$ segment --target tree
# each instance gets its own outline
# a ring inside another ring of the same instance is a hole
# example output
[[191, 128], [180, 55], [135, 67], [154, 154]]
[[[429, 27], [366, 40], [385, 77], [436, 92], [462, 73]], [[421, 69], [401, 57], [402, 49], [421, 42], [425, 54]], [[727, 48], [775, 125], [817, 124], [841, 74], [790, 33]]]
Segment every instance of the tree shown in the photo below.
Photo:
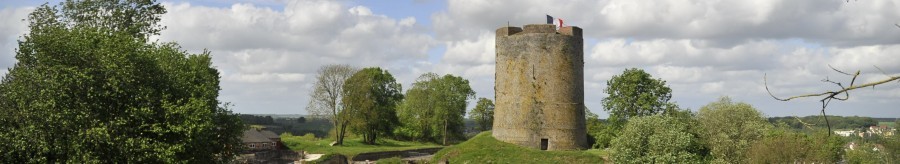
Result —
[[228, 105], [217, 100], [219, 92], [219, 72], [212, 66], [210, 53], [187, 54], [175, 43], [147, 43], [147, 36], [155, 35], [162, 28], [156, 24], [164, 10], [162, 6], [152, 1], [65, 1], [60, 9], [45, 4], [35, 9], [28, 17], [30, 32], [21, 39], [16, 54], [17, 63], [0, 82], [0, 144], [0, 163], [188, 163], [222, 163], [233, 157], [241, 147], [240, 138], [244, 126], [238, 117], [230, 112]]
[[490, 130], [493, 124], [494, 116], [494, 106], [493, 102], [489, 99], [485, 98], [479, 98], [475, 107], [470, 114], [469, 118], [475, 121], [478, 126], [477, 127], [479, 131], [486, 131]]
[[398, 116], [403, 125], [397, 129], [399, 136], [406, 137], [413, 140], [433, 140], [437, 130], [432, 128], [436, 123], [433, 116], [435, 116], [435, 109], [438, 108], [438, 101], [442, 101], [437, 95], [436, 89], [438, 84], [437, 82], [440, 78], [437, 74], [431, 73], [425, 73], [427, 74], [420, 75], [406, 93], [405, 97], [398, 109]]
[[710, 154], [714, 157], [716, 162], [731, 163], [747, 163], [746, 158], [746, 151], [750, 148], [751, 144], [762, 138], [771, 126], [762, 115], [762, 114], [749, 104], [743, 103], [735, 103], [728, 97], [722, 97], [717, 101], [701, 107], [696, 117], [699, 128], [699, 134], [702, 142], [706, 147], [710, 149]]
[[304, 124], [302, 123], [306, 123], [306, 118], [301, 116], [302, 117], [300, 117], [296, 119], [297, 123]]
[[399, 109], [399, 115], [404, 125], [401, 130], [414, 139], [421, 139], [425, 138], [433, 140], [441, 139], [445, 145], [450, 137], [462, 137], [462, 129], [464, 126], [465, 108], [467, 105], [467, 100], [474, 97], [475, 92], [470, 87], [467, 80], [457, 76], [449, 75], [439, 76], [433, 73], [427, 73], [420, 76], [407, 93], [406, 98]]
[[449, 136], [453, 135], [458, 138], [463, 136], [463, 131], [462, 130], [464, 126], [463, 118], [464, 118], [468, 99], [474, 98], [475, 93], [470, 86], [468, 80], [462, 78], [462, 77], [450, 75], [449, 74], [442, 77], [438, 90], [440, 95], [445, 100], [437, 102], [440, 104], [436, 110], [435, 114], [436, 120], [440, 120], [439, 124], [443, 125], [442, 129], [443, 145], [447, 145]]
[[335, 128], [336, 133], [335, 138], [335, 144], [339, 145], [343, 144], [344, 134], [348, 125], [342, 123], [347, 121], [338, 116], [342, 109], [344, 108], [342, 102], [343, 86], [346, 80], [356, 73], [357, 69], [347, 65], [327, 65], [321, 67], [318, 71], [315, 83], [313, 85], [313, 90], [310, 94], [310, 98], [309, 103], [306, 109], [309, 114], [319, 117], [323, 117], [329, 119]]
[[668, 101], [672, 98], [670, 87], [666, 86], [665, 81], [661, 79], [654, 79], [647, 73], [640, 69], [632, 68], [626, 70], [620, 75], [614, 75], [607, 83], [607, 87], [603, 90], [610, 95], [602, 99], [604, 110], [610, 112], [610, 120], [614, 122], [619, 121], [623, 121], [633, 117], [648, 116], [674, 110], [678, 107]]
[[673, 116], [659, 115], [636, 117], [628, 121], [620, 135], [613, 140], [611, 146], [611, 159], [617, 163], [700, 163], [705, 154], [704, 149], [690, 127], [694, 126], [690, 118], [678, 118]]
[[[341, 124], [347, 124], [348, 128], [356, 134], [361, 134], [366, 144], [375, 144], [378, 135], [388, 135], [399, 122], [396, 115], [395, 107], [402, 100], [403, 96], [400, 92], [402, 89], [400, 84], [396, 82], [393, 76], [387, 71], [377, 67], [363, 69], [353, 74], [350, 78], [346, 80], [343, 86], [343, 96], [342, 101], [344, 106], [339, 115], [340, 119], [346, 121]], [[345, 135], [342, 130], [339, 135]]]

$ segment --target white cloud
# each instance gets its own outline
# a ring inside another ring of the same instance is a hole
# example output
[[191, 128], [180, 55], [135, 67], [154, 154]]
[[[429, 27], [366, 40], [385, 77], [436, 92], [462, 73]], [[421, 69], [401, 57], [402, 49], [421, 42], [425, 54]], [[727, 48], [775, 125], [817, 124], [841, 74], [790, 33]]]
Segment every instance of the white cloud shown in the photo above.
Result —
[[[544, 22], [544, 13], [564, 19], [567, 24], [584, 28], [585, 50], [585, 98], [588, 108], [602, 116], [606, 115], [599, 102], [606, 94], [602, 92], [607, 80], [627, 68], [641, 68], [656, 77], [666, 80], [673, 90], [674, 98], [682, 107], [696, 109], [720, 96], [732, 96], [735, 100], [746, 101], [771, 116], [818, 114], [818, 99], [781, 102], [772, 100], [764, 88], [763, 76], [767, 75], [769, 87], [777, 97], [818, 92], [835, 89], [834, 85], [819, 80], [827, 78], [849, 84], [848, 78], [831, 70], [828, 65], [847, 71], [861, 70], [860, 82], [871, 82], [885, 77], [874, 65], [889, 73], [900, 74], [900, 30], [893, 25], [900, 22], [900, 0], [844, 1], [795, 0], [719, 1], [686, 0], [666, 1], [644, 0], [583, 0], [557, 1], [530, 0], [508, 1], [448, 0], [446, 9], [434, 11], [429, 20], [416, 20], [419, 16], [389, 17], [367, 6], [335, 1], [286, 1], [281, 9], [270, 9], [271, 2], [261, 5], [241, 3], [220, 7], [211, 7], [186, 3], [165, 3], [169, 12], [161, 21], [168, 27], [158, 38], [163, 41], [175, 41], [194, 53], [208, 47], [212, 52], [215, 64], [222, 72], [222, 100], [235, 102], [237, 112], [254, 113], [303, 113], [311, 79], [320, 65], [336, 63], [347, 64], [361, 67], [378, 66], [388, 69], [406, 89], [421, 73], [453, 74], [467, 78], [479, 97], [493, 98], [494, 70], [494, 30], [505, 25], [519, 26]], [[851, 100], [828, 107], [836, 114], [891, 116], [900, 116], [900, 111], [886, 109], [898, 106], [896, 99], [900, 98], [900, 84], [891, 83], [885, 85], [853, 92]], [[0, 48], [12, 49], [16, 41], [8, 38], [22, 35], [13, 33], [26, 30], [10, 9], [2, 9], [0, 20]], [[0, 54], [0, 66], [11, 65], [11, 55]], [[430, 22], [430, 27], [423, 26], [419, 22]]]
[[235, 74], [231, 74], [223, 78], [223, 80], [236, 82], [247, 83], [273, 82], [278, 83], [290, 83], [303, 82], [306, 76], [305, 74], [293, 73], [265, 73], [251, 74], [237, 73]]
[[494, 44], [495, 40], [495, 36], [491, 33], [482, 33], [476, 40], [464, 40], [446, 43], [448, 48], [447, 49], [443, 56], [442, 61], [457, 64], [483, 64], [494, 63], [495, 55], [495, 48]]
[[867, 73], [881, 73], [878, 68], [886, 72], [900, 72], [900, 45], [895, 44], [893, 45], [876, 45], [845, 48], [836, 48], [832, 50], [836, 56], [829, 61], [834, 66], [845, 71], [861, 70]]
[[[263, 113], [276, 111], [301, 113], [308, 98], [307, 94], [316, 70], [321, 66], [327, 64], [347, 64], [361, 67], [378, 66], [388, 69], [399, 79], [408, 77], [406, 69], [411, 67], [406, 63], [424, 60], [428, 50], [436, 44], [425, 28], [417, 24], [415, 18], [411, 17], [400, 19], [388, 17], [374, 12], [366, 6], [349, 6], [337, 1], [290, 1], [280, 10], [243, 3], [234, 4], [229, 7], [216, 7], [200, 6], [188, 3], [164, 3], [168, 10], [167, 14], [162, 17], [162, 24], [168, 27], [158, 38], [162, 41], [176, 41], [191, 52], [198, 52], [206, 47], [210, 50], [215, 64], [222, 73], [222, 99], [234, 103], [236, 112], [251, 113]], [[300, 101], [303, 103], [289, 105], [284, 103]], [[281, 99], [290, 101], [280, 102], [272, 102]]]
[[794, 1], [763, 0], [753, 1], [713, 1], [691, 0], [662, 1], [648, 0], [619, 0], [589, 1], [585, 0], [555, 1], [524, 0], [520, 1], [489, 1], [449, 0], [447, 10], [433, 15], [435, 29], [439, 39], [448, 40], [470, 39], [476, 37], [482, 31], [491, 31], [509, 22], [514, 25], [543, 23], [543, 15], [548, 14], [565, 19], [568, 24], [584, 28], [586, 36], [598, 38], [613, 37], [617, 38], [654, 39], [675, 39], [710, 40], [717, 46], [728, 47], [748, 40], [805, 38], [807, 41], [827, 45], [852, 46], [879, 43], [900, 44], [900, 31], [893, 25], [900, 22], [900, 13], [895, 10], [900, 2], [896, 0], [882, 0], [857, 2], [802, 0]]

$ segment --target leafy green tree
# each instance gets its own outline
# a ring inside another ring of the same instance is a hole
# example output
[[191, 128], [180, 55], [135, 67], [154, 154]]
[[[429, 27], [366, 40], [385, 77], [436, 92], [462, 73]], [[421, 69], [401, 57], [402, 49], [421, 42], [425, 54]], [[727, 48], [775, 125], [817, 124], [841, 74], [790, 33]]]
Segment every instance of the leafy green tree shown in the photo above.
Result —
[[353, 133], [362, 135], [366, 144], [375, 144], [378, 135], [390, 135], [394, 127], [399, 123], [395, 109], [398, 103], [403, 99], [403, 95], [399, 93], [402, 89], [401, 86], [388, 71], [377, 67], [363, 69], [353, 74], [350, 78], [346, 80], [343, 86], [343, 96], [342, 101], [344, 105], [344, 109], [340, 112], [339, 116], [343, 120], [349, 120], [345, 123]]
[[607, 83], [607, 87], [603, 90], [610, 95], [602, 99], [604, 110], [610, 112], [610, 120], [614, 122], [619, 121], [623, 121], [633, 117], [648, 116], [676, 110], [678, 106], [668, 101], [672, 98], [671, 90], [663, 79], [653, 79], [651, 75], [640, 69], [634, 68], [627, 69], [620, 75], [614, 75]]
[[750, 105], [742, 102], [738, 103], [733, 102], [729, 97], [722, 97], [717, 101], [701, 107], [696, 117], [699, 127], [699, 134], [702, 141], [710, 150], [710, 154], [715, 158], [713, 162], [732, 163], [747, 163], [745, 153], [750, 148], [751, 144], [763, 137], [771, 126], [762, 115], [762, 114]]
[[219, 73], [212, 65], [209, 53], [187, 54], [175, 43], [147, 43], [147, 37], [158, 34], [161, 27], [156, 24], [164, 10], [160, 4], [148, 1], [68, 1], [61, 3], [62, 9], [45, 5], [36, 8], [28, 17], [30, 32], [21, 39], [15, 56], [18, 62], [0, 82], [0, 144], [0, 163], [219, 163], [227, 161], [242, 147], [240, 142], [243, 126], [239, 118], [217, 99], [219, 92]]
[[465, 112], [465, 108], [467, 104], [467, 100], [473, 98], [475, 93], [468, 84], [468, 81], [460, 77], [451, 75], [439, 76], [433, 73], [427, 73], [420, 76], [413, 84], [412, 88], [407, 91], [406, 98], [399, 109], [399, 115], [404, 124], [403, 131], [414, 138], [437, 140], [441, 139], [443, 144], [447, 144], [449, 137], [462, 138], [463, 132]]
[[306, 109], [307, 112], [312, 115], [330, 120], [336, 133], [335, 138], [335, 144], [340, 146], [343, 142], [347, 126], [346, 122], [350, 122], [338, 116], [341, 111], [345, 107], [342, 103], [343, 93], [343, 86], [346, 80], [356, 73], [357, 69], [348, 65], [327, 65], [322, 67], [318, 70], [315, 83], [313, 85], [313, 90], [310, 94], [310, 99]]
[[442, 77], [438, 90], [443, 100], [438, 102], [440, 104], [436, 110], [435, 120], [439, 120], [438, 125], [441, 126], [442, 130], [443, 145], [447, 145], [450, 137], [460, 138], [463, 137], [464, 120], [466, 109], [468, 99], [474, 99], [475, 93], [473, 89], [469, 86], [469, 81], [461, 77], [448, 74]]
[[409, 90], [407, 90], [404, 100], [398, 108], [398, 117], [403, 125], [394, 131], [401, 137], [405, 137], [415, 141], [426, 140], [432, 140], [436, 130], [432, 128], [432, 125], [436, 124], [436, 121], [432, 119], [435, 114], [435, 109], [439, 107], [437, 101], [441, 101], [441, 97], [436, 96], [437, 81], [440, 77], [436, 74], [432, 73], [426, 73], [418, 77]]
[[628, 121], [620, 135], [613, 140], [610, 147], [612, 160], [618, 163], [701, 163], [705, 155], [706, 150], [702, 146], [698, 138], [691, 128], [694, 124], [690, 118], [679, 118], [674, 116], [658, 115], [651, 116], [636, 117]]
[[477, 130], [482, 131], [486, 131], [491, 130], [493, 124], [494, 116], [494, 106], [493, 102], [489, 99], [485, 98], [479, 98], [475, 107], [469, 115], [469, 118], [475, 121], [477, 125]]

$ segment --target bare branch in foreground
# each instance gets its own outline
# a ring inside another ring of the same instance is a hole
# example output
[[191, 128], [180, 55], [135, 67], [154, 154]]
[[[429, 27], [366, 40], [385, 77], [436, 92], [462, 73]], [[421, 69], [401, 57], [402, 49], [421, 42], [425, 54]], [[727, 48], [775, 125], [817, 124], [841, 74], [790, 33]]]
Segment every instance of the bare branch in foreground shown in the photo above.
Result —
[[[829, 136], [832, 134], [830, 124], [825, 113], [825, 109], [826, 109], [831, 100], [837, 100], [844, 101], [849, 99], [849, 91], [861, 88], [867, 87], [871, 87], [893, 81], [898, 81], [900, 78], [900, 76], [892, 76], [888, 75], [882, 70], [879, 67], [875, 66], [877, 68], [890, 78], [879, 81], [864, 84], [860, 85], [854, 85], [856, 80], [860, 74], [860, 71], [856, 71], [853, 75], [839, 70], [835, 68], [830, 65], [828, 65], [831, 69], [842, 74], [847, 75], [852, 77], [849, 87], [844, 87], [841, 83], [833, 81], [827, 78], [821, 81], [831, 83], [840, 87], [840, 90], [834, 91], [829, 91], [821, 93], [817, 93], [794, 96], [786, 98], [780, 98], [771, 93], [768, 87], [767, 82], [767, 77], [768, 76], [764, 75], [764, 82], [765, 88], [768, 94], [774, 99], [781, 101], [789, 101], [795, 99], [809, 97], [813, 97], [826, 96], [819, 101], [822, 102], [822, 107], [821, 112], [824, 119], [828, 128], [828, 132]], [[846, 96], [842, 98], [837, 96], [843, 93]]]

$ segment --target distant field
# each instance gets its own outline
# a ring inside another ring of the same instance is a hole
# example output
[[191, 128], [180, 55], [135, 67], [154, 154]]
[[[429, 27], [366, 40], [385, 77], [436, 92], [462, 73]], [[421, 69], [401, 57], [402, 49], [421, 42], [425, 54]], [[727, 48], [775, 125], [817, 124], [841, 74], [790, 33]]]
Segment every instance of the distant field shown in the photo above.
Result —
[[878, 125], [881, 126], [885, 125], [889, 127], [893, 127], [896, 128], [895, 124], [893, 123], [895, 122], [879, 122]]

